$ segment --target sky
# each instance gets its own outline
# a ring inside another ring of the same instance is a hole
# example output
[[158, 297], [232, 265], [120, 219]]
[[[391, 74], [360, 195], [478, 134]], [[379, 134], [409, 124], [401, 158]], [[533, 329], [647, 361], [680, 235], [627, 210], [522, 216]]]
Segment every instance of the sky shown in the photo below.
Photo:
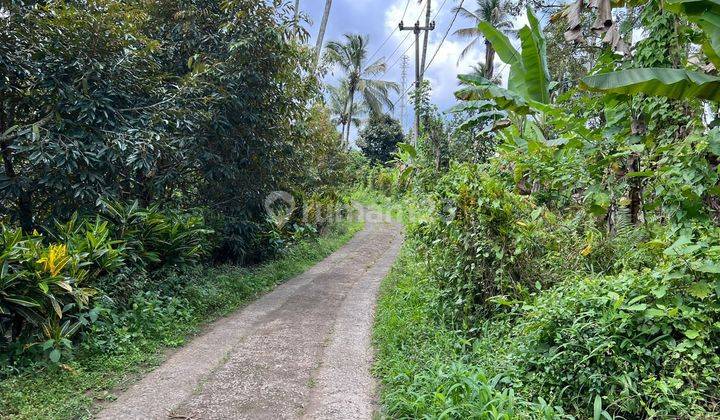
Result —
[[[406, 25], [412, 25], [420, 16], [422, 25], [425, 18], [426, 0], [419, 4], [417, 0], [334, 0], [324, 41], [341, 40], [344, 33], [357, 33], [369, 35], [369, 55], [377, 53], [373, 61], [383, 56], [390, 67], [384, 78], [401, 83], [401, 67], [399, 59], [406, 50], [409, 58], [408, 87], [414, 80], [414, 64], [415, 56], [412, 31], [395, 31], [405, 11], [404, 21]], [[454, 92], [457, 88], [457, 74], [468, 73], [472, 66], [484, 59], [484, 44], [480, 43], [477, 48], [465, 57], [462, 61], [457, 62], [461, 52], [468, 42], [453, 35], [454, 31], [460, 28], [471, 26], [469, 21], [461, 17], [457, 18], [453, 26], [449, 28], [455, 14], [452, 10], [461, 0], [430, 0], [437, 27], [431, 33], [428, 46], [428, 61], [438, 52], [425, 76], [432, 86], [432, 102], [445, 112], [455, 104]], [[309, 31], [314, 45], [326, 0], [300, 0], [300, 7], [310, 20]], [[412, 114], [408, 100], [406, 100], [407, 108], [404, 126], [406, 130], [412, 126]], [[496, 56], [496, 62], [502, 74], [506, 75], [509, 70]], [[471, 10], [475, 9], [475, 0], [465, 0], [465, 7]], [[519, 16], [516, 22], [516, 27], [522, 26], [526, 21], [525, 16]], [[332, 83], [338, 75], [328, 75], [326, 81]], [[448, 34], [440, 49], [441, 42], [449, 29]], [[399, 108], [394, 114], [399, 119]], [[387, 39], [386, 45], [381, 44]]]

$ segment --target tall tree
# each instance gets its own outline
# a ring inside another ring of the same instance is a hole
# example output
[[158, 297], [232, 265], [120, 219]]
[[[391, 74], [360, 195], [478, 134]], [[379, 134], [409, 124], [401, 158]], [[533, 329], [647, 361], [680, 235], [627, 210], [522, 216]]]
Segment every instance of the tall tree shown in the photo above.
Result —
[[349, 92], [347, 80], [342, 80], [337, 86], [327, 85], [326, 88], [328, 92], [327, 99], [327, 106], [332, 116], [332, 122], [336, 125], [342, 125], [341, 133], [344, 136], [346, 124], [351, 124], [357, 128], [365, 121], [370, 113], [369, 108], [362, 98], [358, 98], [358, 102], [356, 102], [352, 120], [349, 119], [347, 107], [349, 103], [348, 98]]
[[299, 26], [300, 8], [300, 0], [296, 0], [295, 2], [294, 9], [294, 23], [295, 27]]
[[513, 28], [511, 17], [516, 14], [509, 2], [502, 0], [476, 0], [477, 8], [473, 11], [461, 6], [455, 7], [452, 11], [469, 19], [473, 22], [472, 26], [456, 30], [454, 35], [470, 40], [470, 43], [465, 47], [461, 53], [458, 61], [463, 58], [478, 45], [479, 42], [484, 39], [485, 47], [485, 61], [484, 66], [485, 72], [484, 76], [488, 79], [492, 79], [494, 72], [494, 66], [495, 50], [490, 42], [478, 28], [478, 24], [482, 21], [488, 22], [495, 28], [505, 33], [511, 32]]
[[332, 4], [332, 0], [326, 0], [323, 14], [316, 44], [316, 62], [319, 61], [320, 56], [322, 51], [322, 48], [324, 37], [326, 30], [329, 17], [330, 11]]
[[402, 128], [399, 122], [386, 114], [373, 114], [368, 121], [367, 125], [361, 132], [358, 140], [358, 144], [364, 155], [372, 161], [385, 164], [392, 159], [392, 155], [397, 149], [397, 144], [404, 140], [404, 136]]
[[399, 94], [399, 85], [394, 82], [378, 79], [379, 76], [385, 73], [387, 66], [382, 58], [368, 65], [365, 63], [367, 56], [368, 37], [355, 34], [345, 34], [345, 42], [334, 41], [327, 43], [326, 54], [327, 61], [340, 67], [346, 74], [348, 94], [347, 99], [347, 130], [344, 134], [345, 142], [349, 145], [350, 124], [355, 114], [355, 96], [358, 92], [372, 112], [377, 113], [382, 111], [383, 105], [391, 109], [393, 104], [389, 97], [392, 90]]

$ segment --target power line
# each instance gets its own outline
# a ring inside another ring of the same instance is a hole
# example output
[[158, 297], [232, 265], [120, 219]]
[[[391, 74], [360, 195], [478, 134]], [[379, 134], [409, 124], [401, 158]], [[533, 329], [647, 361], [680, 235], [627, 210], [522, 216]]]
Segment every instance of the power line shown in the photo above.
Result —
[[404, 51], [402, 55], [398, 56], [398, 58], [394, 61], [392, 65], [388, 66], [386, 70], [386, 73], [390, 71], [392, 69], [401, 61], [402, 57], [408, 53], [410, 49], [414, 46], [414, 43], [411, 43]]
[[396, 47], [391, 54], [390, 53], [387, 59], [389, 59], [388, 60], [394, 56], [395, 54], [401, 47], [409, 38], [410, 37], [410, 33], [408, 33], [405, 37]]
[[456, 20], [459, 12], [459, 8], [462, 7], [465, 0], [461, 0], [461, 1], [449, 26], [444, 35], [442, 40], [431, 59], [423, 71], [424, 73], [428, 69], [433, 62], [437, 55], [440, 49], [444, 43]]
[[[433, 20], [437, 19], [437, 18], [447, 2], [447, 0], [444, 0], [443, 2], [436, 12], [435, 17], [434, 15]], [[459, 7], [461, 7], [460, 5]]]
[[404, 20], [405, 17], [411, 0], [407, 0], [402, 17], [401, 16], [401, 21]]
[[[425, 72], [433, 62], [446, 39], [456, 20], [459, 12], [459, 8], [455, 14], [447, 30], [444, 35], [442, 40], [425, 69]], [[393, 108], [401, 99], [403, 99], [413, 87], [412, 84], [403, 92], [393, 104]], [[462, 7], [465, 0], [461, 0], [460, 4], [458, 8]]]
[[[367, 61], [370, 62], [381, 50], [384, 45], [389, 41], [392, 36], [399, 28], [396, 26], [390, 34], [386, 38], [380, 46], [372, 55]], [[410, 34], [408, 33], [405, 37], [387, 57], [386, 62], [390, 60], [394, 55], [408, 39]], [[421, 11], [416, 20], [419, 20], [422, 15], [422, 7], [426, 0], [421, 0], [420, 7]], [[407, 9], [409, 5], [411, 0], [407, 0], [406, 7], [401, 20], [403, 20], [407, 12]]]
[[376, 50], [373, 54], [367, 61], [367, 62], [371, 62], [371, 61], [381, 50], [394, 34], [397, 32], [398, 28], [396, 26], [395, 29], [390, 33]]

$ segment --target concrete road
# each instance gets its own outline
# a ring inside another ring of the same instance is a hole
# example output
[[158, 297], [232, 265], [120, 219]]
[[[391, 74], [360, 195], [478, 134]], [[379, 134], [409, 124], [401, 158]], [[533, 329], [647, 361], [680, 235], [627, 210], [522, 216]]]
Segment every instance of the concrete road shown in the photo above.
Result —
[[283, 419], [300, 418], [323, 419], [371, 419], [375, 410], [375, 383], [370, 373], [372, 360], [371, 329], [379, 284], [394, 262], [402, 242], [402, 231], [398, 224], [382, 221], [378, 213], [364, 212], [369, 216], [364, 229], [339, 250], [303, 274], [290, 280], [238, 312], [213, 324], [202, 334], [175, 353], [162, 365], [126, 391], [97, 415], [102, 419], [155, 419], [178, 418], [207, 419]]

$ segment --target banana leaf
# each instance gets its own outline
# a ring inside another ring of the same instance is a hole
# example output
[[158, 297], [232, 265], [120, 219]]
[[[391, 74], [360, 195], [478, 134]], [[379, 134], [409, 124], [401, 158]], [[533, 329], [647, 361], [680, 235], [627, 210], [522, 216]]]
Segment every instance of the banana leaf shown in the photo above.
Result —
[[645, 94], [653, 96], [661, 96], [676, 99], [684, 99], [695, 98], [716, 101], [720, 101], [720, 77], [681, 69], [655, 68], [643, 68], [641, 69], [631, 69], [608, 73], [587, 76], [581, 80], [581, 87], [593, 91], [602, 91], [628, 95], [637, 94]]
[[520, 95], [510, 90], [502, 88], [484, 77], [475, 75], [459, 75], [460, 80], [467, 85], [455, 92], [456, 99], [467, 101], [470, 100], [486, 100], [493, 99], [499, 108], [512, 111], [521, 114], [527, 114], [532, 113], [529, 103]]
[[720, 0], [666, 0], [666, 8], [673, 13], [685, 15], [691, 21], [697, 24], [702, 29], [708, 39], [702, 46], [703, 51], [716, 67], [720, 67]]
[[505, 112], [497, 110], [492, 110], [490, 111], [485, 111], [471, 117], [465, 121], [458, 127], [458, 131], [465, 131], [469, 129], [473, 128], [479, 125], [486, 125], [493, 126], [496, 119], [500, 119], [508, 116]]
[[521, 55], [512, 44], [507, 36], [497, 29], [492, 26], [488, 21], [481, 21], [478, 25], [478, 30], [482, 32], [487, 41], [491, 43], [496, 52], [502, 61], [509, 65], [521, 62]]
[[547, 62], [546, 42], [544, 36], [540, 27], [540, 23], [531, 8], [528, 7], [527, 11], [528, 19], [530, 26], [525, 26], [519, 30], [519, 34], [522, 48], [521, 55], [524, 66], [524, 86], [525, 98], [533, 100], [542, 103], [550, 103], [549, 86], [551, 82]]
[[450, 112], [454, 113], [458, 113], [466, 111], [473, 111], [495, 107], [495, 102], [488, 100], [471, 100], [469, 101], [461, 102], [451, 108]]
[[675, 13], [681, 13], [691, 17], [696, 17], [708, 12], [716, 14], [720, 14], [720, 1], [716, 0], [666, 0], [665, 5], [668, 10]]
[[478, 25], [478, 29], [491, 44], [502, 61], [510, 66], [510, 70], [508, 80], [508, 89], [524, 96], [527, 92], [525, 78], [525, 72], [522, 54], [517, 51], [510, 41], [508, 37], [500, 31], [492, 26], [489, 22], [481, 21]]

